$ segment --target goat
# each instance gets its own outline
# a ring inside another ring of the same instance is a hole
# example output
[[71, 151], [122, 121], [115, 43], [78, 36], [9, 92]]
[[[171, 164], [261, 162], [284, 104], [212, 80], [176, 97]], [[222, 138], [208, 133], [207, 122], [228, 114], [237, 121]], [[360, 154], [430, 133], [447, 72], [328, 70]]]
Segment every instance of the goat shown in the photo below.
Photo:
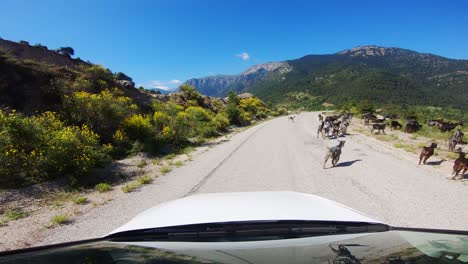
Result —
[[378, 118], [374, 120], [374, 123], [381, 124], [385, 121], [385, 118]]
[[454, 137], [458, 140], [456, 141], [460, 144], [463, 144], [463, 140], [464, 134], [461, 130], [462, 129], [459, 129], [455, 132]]
[[452, 136], [449, 140], [448, 145], [448, 149], [450, 152], [454, 151], [454, 150], [456, 146], [459, 142], [458, 143], [458, 138], [457, 138], [454, 136]]
[[424, 165], [425, 164], [428, 158], [432, 156], [434, 153], [434, 149], [437, 148], [437, 143], [434, 143], [434, 142], [428, 147], [423, 147], [423, 148], [420, 155], [419, 160], [419, 166], [421, 163], [422, 160]]
[[341, 123], [340, 130], [342, 136], [345, 136], [347, 133], [347, 129], [349, 125], [349, 121], [347, 120], [345, 120], [345, 121]]
[[323, 116], [320, 112], [318, 115], [319, 122], [322, 122], [323, 120]]
[[323, 167], [325, 169], [326, 164], [329, 158], [331, 157], [332, 159], [332, 164], [333, 168], [338, 162], [342, 151], [341, 150], [343, 147], [345, 143], [345, 141], [339, 141], [339, 143], [338, 145], [334, 147], [328, 148], [327, 152], [325, 156]]
[[325, 123], [324, 121], [320, 121], [320, 123], [317, 130], [317, 138], [318, 138], [320, 133], [322, 133], [322, 138], [323, 136], [323, 130]]
[[408, 122], [405, 127], [405, 131], [403, 132], [408, 133], [413, 133], [417, 131], [421, 128], [421, 126], [417, 121], [413, 120], [413, 121]]
[[461, 178], [464, 178], [464, 176], [466, 172], [468, 169], [468, 160], [465, 156], [466, 154], [464, 151], [463, 153], [460, 147], [458, 150], [459, 156], [454, 162], [452, 175], [453, 174], [454, 176], [450, 179], [455, 180], [458, 176], [461, 170]]
[[437, 121], [435, 120], [429, 120], [427, 125], [430, 126], [436, 126], [437, 125]]
[[449, 122], [445, 122], [441, 124], [439, 128], [441, 132], [449, 132], [456, 128], [459, 125], [463, 125], [463, 123], [462, 122], [454, 123]]
[[334, 122], [339, 119], [339, 116], [335, 115], [331, 115], [333, 116], [327, 116], [325, 117], [325, 121]]
[[295, 120], [295, 116], [289, 116], [288, 119], [292, 122], [296, 121]]
[[362, 115], [362, 117], [364, 121], [364, 125], [369, 125], [369, 122], [372, 121], [376, 120], [377, 118], [378, 117], [371, 113], [366, 113]]
[[339, 134], [341, 125], [341, 123], [339, 120], [338, 122], [334, 122], [332, 125], [332, 136], [335, 138], [337, 138]]
[[395, 129], [401, 129], [402, 127], [402, 126], [398, 121], [394, 120], [392, 120], [390, 124], [390, 126], [392, 130]]
[[372, 134], [374, 130], [377, 130], [377, 133], [380, 133], [381, 130], [384, 135], [385, 133], [385, 129], [386, 125], [384, 124], [373, 124], [372, 127], [371, 132]]
[[325, 137], [329, 138], [330, 129], [332, 125], [331, 122], [327, 121], [322, 121], [318, 128], [317, 134], [317, 138], [320, 132], [322, 134], [322, 138], [325, 139]]
[[394, 114], [388, 114], [383, 117], [386, 119], [397, 119], [398, 117], [398, 115]]
[[447, 149], [450, 151], [454, 151], [455, 148], [457, 144], [461, 144], [465, 143], [463, 141], [464, 133], [460, 130], [462, 129], [458, 129], [450, 139], [449, 138], [448, 144], [449, 148]]

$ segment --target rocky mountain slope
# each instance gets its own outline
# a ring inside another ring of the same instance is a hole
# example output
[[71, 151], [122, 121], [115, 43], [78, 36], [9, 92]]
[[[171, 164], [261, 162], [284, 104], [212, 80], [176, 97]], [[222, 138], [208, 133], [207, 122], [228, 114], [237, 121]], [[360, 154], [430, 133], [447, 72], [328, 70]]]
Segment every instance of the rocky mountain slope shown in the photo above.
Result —
[[195, 87], [203, 94], [213, 96], [225, 96], [230, 89], [239, 92], [244, 90], [251, 85], [272, 75], [283, 74], [290, 71], [291, 67], [285, 62], [270, 62], [264, 64], [256, 65], [237, 75], [220, 75], [191, 79], [185, 82]]
[[275, 71], [279, 74], [263, 74], [261, 78], [253, 78], [248, 82], [236, 78], [223, 76], [194, 79], [188, 81], [203, 93], [210, 94], [222, 93], [234, 88], [238, 91], [249, 91], [270, 102], [282, 102], [291, 98], [286, 95], [299, 92], [308, 94], [314, 97], [319, 97], [324, 101], [338, 103], [350, 100], [356, 101], [363, 100], [369, 100], [379, 103], [432, 105], [439, 106], [451, 106], [463, 109], [468, 109], [468, 60], [459, 60], [446, 58], [432, 54], [422, 53], [405, 49], [374, 46], [361, 46], [331, 54], [321, 55], [308, 55], [301, 58], [282, 62], [287, 70]]

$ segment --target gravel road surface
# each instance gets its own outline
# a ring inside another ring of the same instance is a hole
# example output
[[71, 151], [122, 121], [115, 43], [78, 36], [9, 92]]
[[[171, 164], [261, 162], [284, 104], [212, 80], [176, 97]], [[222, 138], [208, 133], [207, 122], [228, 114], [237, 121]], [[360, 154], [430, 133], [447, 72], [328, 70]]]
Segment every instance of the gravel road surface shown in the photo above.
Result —
[[40, 245], [102, 236], [128, 221], [139, 213], [162, 202], [198, 193], [275, 190], [290, 190], [318, 195], [346, 205], [389, 224], [403, 226], [454, 229], [468, 229], [468, 186], [458, 181], [448, 180], [449, 172], [445, 175], [439, 172], [418, 166], [416, 160], [409, 160], [374, 147], [371, 142], [359, 140], [357, 135], [350, 135], [340, 140], [346, 140], [338, 167], [332, 168], [327, 163], [327, 169], [322, 168], [326, 147], [336, 145], [337, 140], [324, 140], [315, 136], [318, 124], [317, 113], [304, 113], [297, 116], [295, 122], [291, 122], [285, 117], [280, 117], [253, 127], [235, 135], [201, 153], [194, 155], [192, 161], [164, 176], [159, 177], [150, 185], [136, 192], [98, 207], [79, 217], [78, 221], [49, 230], [46, 237], [34, 245]]

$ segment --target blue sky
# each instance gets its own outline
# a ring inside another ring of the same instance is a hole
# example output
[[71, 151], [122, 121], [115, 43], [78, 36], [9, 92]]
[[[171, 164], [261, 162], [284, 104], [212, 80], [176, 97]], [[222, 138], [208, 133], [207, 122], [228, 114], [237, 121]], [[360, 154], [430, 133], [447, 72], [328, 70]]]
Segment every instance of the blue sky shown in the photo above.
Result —
[[77, 56], [105, 66], [116, 72], [122, 71], [147, 88], [156, 87], [176, 87], [180, 82], [190, 78], [216, 74], [236, 74], [255, 64], [297, 58], [309, 54], [321, 54], [332, 53], [355, 46], [371, 44], [407, 48], [422, 52], [428, 52], [452, 58], [468, 59], [468, 1], [389, 1], [303, 1], [191, 0], [150, 1], [136, 0], [49, 0], [1, 0], [0, 11], [0, 37], [16, 41], [27, 40], [32, 44], [40, 43], [51, 48], [70, 46], [74, 48]]

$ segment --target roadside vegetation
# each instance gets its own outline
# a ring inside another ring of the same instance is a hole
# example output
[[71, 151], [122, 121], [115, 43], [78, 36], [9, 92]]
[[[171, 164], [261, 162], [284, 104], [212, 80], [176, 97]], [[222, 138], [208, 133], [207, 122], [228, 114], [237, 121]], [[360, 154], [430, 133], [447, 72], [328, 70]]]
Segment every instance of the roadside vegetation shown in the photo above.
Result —
[[[234, 93], [230, 94], [227, 103], [220, 99], [204, 97], [190, 85], [180, 85], [180, 92], [167, 96], [162, 100], [150, 95], [145, 89], [124, 88], [119, 85], [118, 80], [133, 81], [123, 73], [113, 73], [100, 65], [82, 64], [72, 68], [56, 67], [35, 62], [18, 60], [4, 53], [0, 53], [0, 68], [5, 69], [5, 74], [0, 77], [0, 85], [5, 102], [11, 102], [5, 107], [0, 109], [0, 188], [8, 189], [66, 177], [71, 186], [79, 185], [82, 178], [87, 175], [95, 168], [104, 166], [112, 160], [145, 152], [151, 155], [159, 155], [168, 149], [175, 151], [194, 146], [228, 131], [231, 125], [244, 126], [284, 111], [270, 110], [262, 101], [255, 97], [240, 99]], [[33, 85], [39, 86], [35, 91], [37, 102], [18, 101], [26, 90], [31, 89]], [[141, 169], [148, 165], [144, 159], [135, 165]]]
[[23, 218], [27, 217], [31, 214], [29, 212], [21, 210], [22, 209], [8, 209], [10, 210], [6, 210], [2, 217], [0, 219], [0, 226], [6, 225], [8, 222], [17, 220]]

